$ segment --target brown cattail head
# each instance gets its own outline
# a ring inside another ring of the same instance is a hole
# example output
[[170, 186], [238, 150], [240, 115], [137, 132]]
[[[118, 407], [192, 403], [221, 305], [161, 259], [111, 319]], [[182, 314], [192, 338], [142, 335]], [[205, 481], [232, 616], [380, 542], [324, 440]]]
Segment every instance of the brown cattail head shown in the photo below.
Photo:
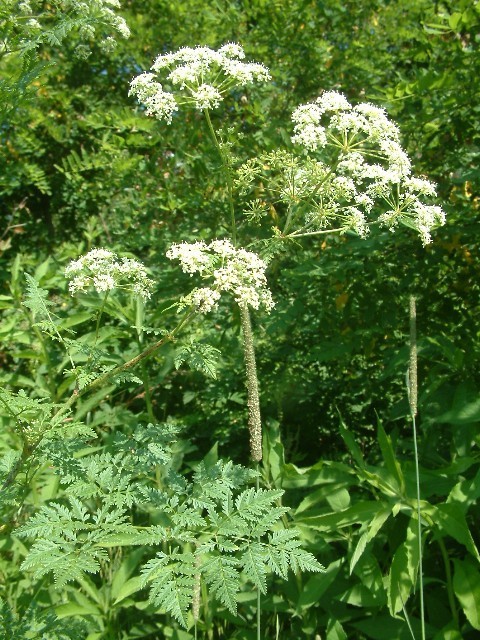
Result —
[[262, 458], [262, 430], [260, 409], [258, 383], [253, 337], [249, 312], [248, 308], [246, 304], [239, 304], [240, 311], [243, 339], [247, 392], [248, 422], [250, 437], [250, 450], [253, 461], [259, 462]]
[[414, 296], [410, 296], [410, 306], [409, 310], [410, 320], [410, 347], [409, 370], [409, 379], [408, 386], [410, 410], [413, 417], [417, 415], [418, 378], [417, 377], [417, 352], [416, 329], [416, 301]]

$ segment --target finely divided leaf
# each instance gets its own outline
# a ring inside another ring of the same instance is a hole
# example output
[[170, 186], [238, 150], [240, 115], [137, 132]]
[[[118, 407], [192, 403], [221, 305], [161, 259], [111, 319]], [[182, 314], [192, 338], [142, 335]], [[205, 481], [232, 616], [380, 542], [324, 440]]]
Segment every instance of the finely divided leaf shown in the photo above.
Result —
[[234, 558], [219, 556], [211, 559], [202, 569], [204, 574], [205, 580], [211, 591], [228, 609], [231, 613], [235, 615], [237, 610], [237, 594], [240, 588], [239, 576], [237, 568], [240, 563]]

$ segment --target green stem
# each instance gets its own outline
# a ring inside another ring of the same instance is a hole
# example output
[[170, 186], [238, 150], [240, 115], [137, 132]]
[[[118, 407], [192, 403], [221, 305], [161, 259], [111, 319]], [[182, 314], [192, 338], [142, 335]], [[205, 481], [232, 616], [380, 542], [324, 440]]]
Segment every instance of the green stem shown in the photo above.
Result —
[[453, 586], [451, 569], [449, 556], [442, 537], [439, 535], [435, 536], [439, 545], [442, 556], [444, 562], [446, 578], [447, 592], [449, 604], [451, 611], [453, 620], [457, 629], [459, 629], [459, 623], [458, 614], [456, 606], [455, 596]]
[[[259, 588], [257, 586], [257, 610], [256, 614], [257, 628], [257, 640], [262, 640], [261, 635], [261, 593]], [[257, 493], [259, 490], [259, 475], [257, 475], [256, 481], [256, 485]], [[257, 473], [259, 473], [259, 466], [258, 462], [256, 466], [257, 468]], [[257, 541], [260, 542], [260, 536], [258, 536]]]
[[344, 228], [338, 228], [336, 229], [327, 229], [301, 233], [297, 232], [294, 232], [285, 236], [287, 238], [295, 238], [312, 236], [325, 235], [334, 233], [344, 231]]
[[95, 337], [94, 342], [93, 348], [95, 348], [97, 344], [99, 336], [100, 324], [101, 318], [106, 305], [109, 294], [109, 290], [107, 290], [104, 297], [101, 308], [100, 309], [98, 313], [96, 325]]
[[236, 244], [236, 230], [235, 213], [233, 195], [233, 181], [227, 156], [219, 141], [212, 124], [208, 108], [204, 112], [207, 123], [212, 140], [220, 156], [225, 174], [227, 183], [230, 219], [232, 238], [232, 242], [235, 247]]
[[[155, 423], [155, 415], [154, 415], [152, 399], [150, 389], [150, 377], [145, 362], [141, 362], [142, 378], [144, 386], [146, 408], [149, 419], [152, 423]], [[141, 350], [143, 346], [143, 332], [142, 330], [144, 318], [144, 304], [141, 296], [137, 296], [136, 305], [136, 322], [137, 344]]]
[[190, 310], [178, 325], [166, 336], [151, 345], [138, 355], [126, 362], [105, 373], [91, 382], [88, 386], [81, 390], [75, 390], [62, 408], [52, 417], [52, 422], [56, 420], [60, 416], [66, 413], [76, 401], [88, 391], [101, 386], [112, 377], [132, 368], [144, 360], [152, 355], [168, 342], [171, 342], [177, 333], [186, 326], [196, 312]]

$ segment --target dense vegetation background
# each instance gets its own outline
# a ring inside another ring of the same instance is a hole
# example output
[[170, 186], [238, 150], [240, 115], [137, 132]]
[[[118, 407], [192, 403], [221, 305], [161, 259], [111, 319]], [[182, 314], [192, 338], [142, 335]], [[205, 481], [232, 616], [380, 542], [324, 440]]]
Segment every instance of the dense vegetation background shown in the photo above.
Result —
[[[26, 272], [34, 276], [77, 330], [85, 332], [85, 315], [70, 298], [62, 272], [67, 262], [97, 246], [133, 255], [147, 264], [157, 285], [148, 324], [163, 328], [163, 313], [188, 287], [188, 278], [164, 258], [171, 242], [204, 240], [224, 234], [227, 203], [204, 123], [190, 113], [173, 127], [145, 118], [128, 93], [128, 83], [160, 53], [199, 43], [214, 47], [230, 41], [243, 43], [248, 58], [264, 62], [274, 79], [269, 91], [250, 90], [216, 118], [225, 121], [235, 153], [246, 153], [238, 141], [247, 138], [250, 158], [289, 139], [290, 112], [328, 88], [342, 91], [351, 102], [366, 101], [385, 107], [399, 126], [416, 173], [434, 179], [448, 220], [425, 249], [406, 229], [365, 240], [351, 236], [312, 238], [274, 260], [268, 275], [277, 305], [274, 312], [254, 319], [263, 416], [267, 431], [265, 464], [272, 486], [282, 487], [306, 546], [327, 568], [326, 574], [298, 575], [273, 586], [263, 605], [266, 638], [408, 638], [404, 604], [416, 637], [420, 637], [418, 593], [414, 595], [418, 561], [410, 543], [414, 469], [412, 435], [405, 376], [408, 365], [408, 297], [417, 298], [419, 363], [419, 453], [425, 510], [425, 600], [428, 637], [449, 640], [475, 638], [480, 628], [479, 509], [476, 502], [480, 494], [479, 301], [480, 162], [479, 47], [480, 4], [474, 1], [386, 0], [198, 1], [131, 0], [119, 10], [133, 33], [111, 52], [90, 39], [88, 52], [78, 48], [86, 38], [77, 24], [64, 40], [49, 38], [31, 50], [0, 50], [0, 164], [0, 338], [0, 386], [59, 403], [71, 394], [62, 356], [47, 350], [22, 309]], [[224, 308], [214, 323], [194, 323], [194, 338], [221, 350], [216, 377], [175, 365], [175, 344], [149, 360], [141, 372], [152, 401], [146, 411], [144, 386], [134, 382], [102, 388], [79, 402], [71, 419], [85, 421], [101, 439], [90, 447], [107, 451], [117, 432], [130, 433], [138, 423], [174, 420], [185, 426], [176, 456], [178, 469], [191, 470], [206, 454], [249, 464], [239, 317], [233, 309]], [[99, 578], [84, 578], [55, 592], [48, 578], [37, 581], [20, 566], [30, 543], [14, 533], [41, 505], [63, 496], [52, 467], [43, 466], [24, 492], [22, 505], [7, 502], [1, 542], [0, 593], [17, 627], [17, 637], [129, 638], [194, 637], [137, 593], [119, 598], [118, 582], [134, 576], [144, 549], [121, 550]], [[237, 616], [214, 606], [204, 614], [199, 638], [251, 638], [252, 603], [247, 589]], [[73, 624], [70, 637], [52, 629], [30, 637], [33, 598], [42, 610], [52, 610]], [[108, 324], [104, 334], [112, 364], [131, 358], [139, 347], [126, 330], [110, 334]], [[4, 451], [22, 447], [11, 414], [0, 407], [0, 445]], [[14, 42], [20, 28], [11, 21], [19, 2], [0, 10], [2, 38]], [[21, 619], [30, 624], [19, 632]]]

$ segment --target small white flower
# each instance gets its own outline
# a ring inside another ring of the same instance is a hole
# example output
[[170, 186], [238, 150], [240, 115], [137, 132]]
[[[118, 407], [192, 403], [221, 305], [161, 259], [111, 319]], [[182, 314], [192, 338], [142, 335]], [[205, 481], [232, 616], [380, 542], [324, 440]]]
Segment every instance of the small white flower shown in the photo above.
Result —
[[[136, 95], [137, 99], [146, 106], [146, 114], [171, 122], [172, 113], [178, 109], [177, 104], [191, 104], [196, 108], [202, 110], [217, 108], [223, 99], [224, 95], [234, 87], [242, 86], [256, 82], [265, 82], [271, 78], [267, 68], [261, 64], [243, 62], [244, 53], [239, 44], [227, 43], [217, 51], [206, 47], [184, 47], [173, 53], [158, 55], [151, 68], [152, 73], [143, 73], [131, 82], [129, 95]], [[156, 75], [166, 71], [166, 78], [175, 88], [175, 92], [165, 92]]]
[[335, 91], [326, 91], [316, 99], [316, 103], [319, 107], [322, 112], [330, 111], [335, 112], [345, 110], [350, 110], [351, 106], [350, 104], [343, 94]]
[[124, 18], [120, 16], [113, 16], [112, 23], [115, 29], [119, 32], [121, 36], [125, 38], [129, 38], [131, 34], [130, 30]]
[[236, 250], [229, 240], [213, 240], [208, 246], [216, 253], [224, 257], [231, 256], [235, 254]]
[[216, 108], [220, 104], [222, 97], [219, 91], [214, 86], [206, 84], [201, 84], [196, 90], [192, 90], [191, 94], [195, 102], [198, 109], [201, 110]]
[[367, 221], [364, 214], [356, 207], [348, 207], [346, 211], [348, 218], [349, 227], [353, 228], [360, 237], [364, 238], [369, 234], [369, 229]]
[[205, 287], [203, 288], [194, 289], [190, 294], [191, 304], [197, 307], [198, 311], [202, 313], [208, 313], [216, 307], [221, 296], [220, 291]]
[[105, 273], [93, 277], [93, 285], [97, 292], [102, 292], [112, 290], [115, 286], [115, 281], [111, 274]]
[[204, 242], [199, 241], [194, 243], [187, 243], [173, 244], [167, 252], [166, 255], [168, 259], [177, 259], [180, 261], [183, 271], [192, 275], [197, 272], [202, 274], [212, 261], [206, 252], [207, 246]]
[[409, 192], [432, 197], [436, 196], [436, 189], [434, 184], [429, 181], [422, 178], [418, 178], [411, 176], [413, 177], [406, 178], [404, 182], [406, 188]]
[[219, 49], [219, 53], [231, 58], [236, 58], [241, 59], [245, 58], [245, 54], [242, 47], [236, 43], [227, 43]]
[[91, 285], [98, 293], [110, 291], [117, 287], [128, 290], [146, 299], [150, 298], [153, 281], [147, 277], [147, 273], [144, 265], [137, 261], [129, 258], [123, 258], [119, 261], [115, 253], [105, 249], [94, 249], [85, 255], [69, 263], [65, 270], [65, 276], [72, 281], [69, 284], [69, 291], [73, 295], [77, 292], [85, 292]]
[[203, 242], [175, 244], [171, 246], [166, 255], [170, 259], [179, 259], [184, 272], [192, 274], [198, 273], [205, 277], [213, 278], [213, 288], [196, 289], [184, 299], [195, 305], [200, 311], [205, 312], [215, 306], [220, 296], [221, 291], [230, 292], [238, 303], [245, 303], [257, 309], [262, 305], [268, 312], [274, 307], [271, 293], [268, 289], [265, 273], [267, 265], [259, 256], [242, 248], [237, 249], [227, 240], [214, 240], [208, 245]]

